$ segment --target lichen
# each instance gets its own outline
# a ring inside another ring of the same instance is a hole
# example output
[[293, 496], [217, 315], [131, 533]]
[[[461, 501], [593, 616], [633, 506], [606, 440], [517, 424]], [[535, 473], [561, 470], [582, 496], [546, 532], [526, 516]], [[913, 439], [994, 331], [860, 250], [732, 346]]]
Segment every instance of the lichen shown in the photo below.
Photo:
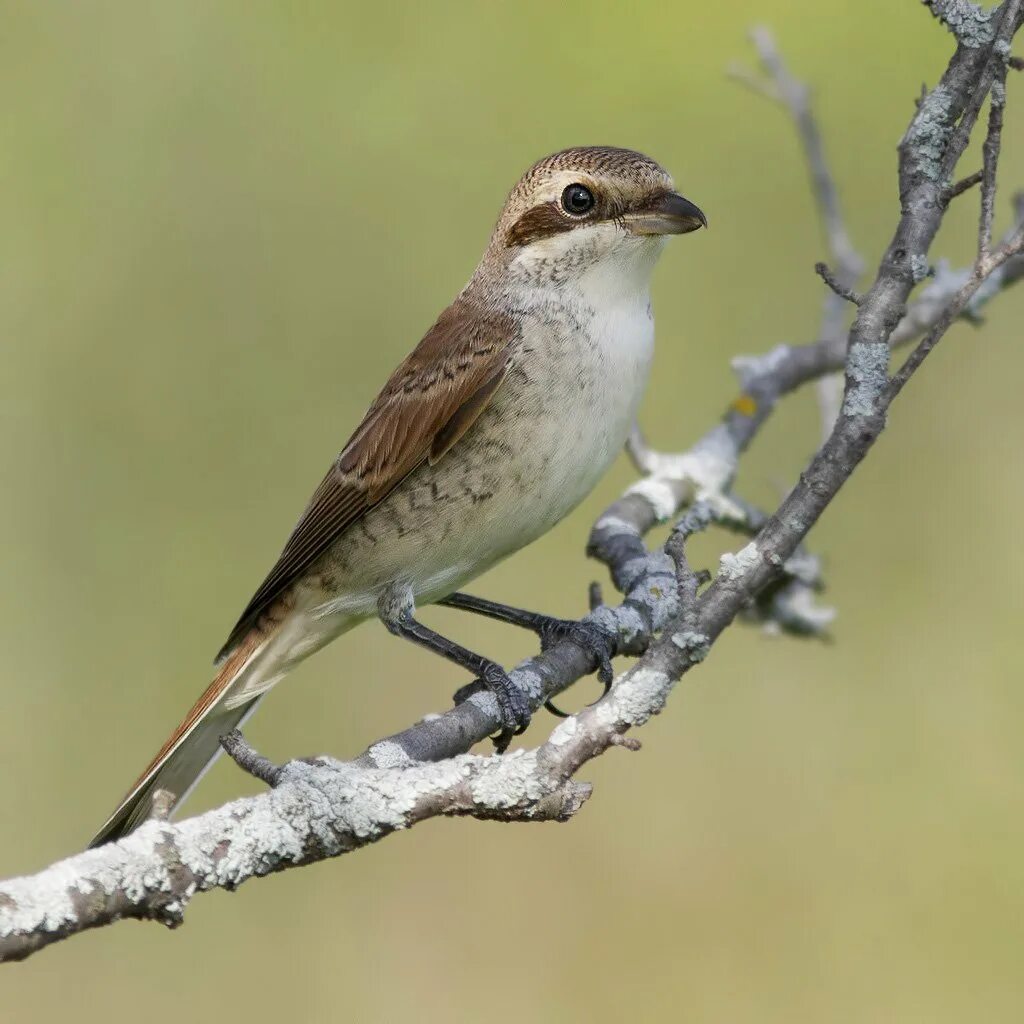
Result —
[[678, 504], [676, 491], [668, 481], [655, 476], [651, 476], [639, 481], [627, 489], [627, 495], [636, 495], [646, 500], [650, 506], [658, 522], [664, 522], [674, 514]]
[[782, 565], [784, 572], [807, 586], [813, 587], [818, 585], [822, 576], [820, 559], [815, 555], [805, 551], [799, 551], [787, 559]]
[[990, 44], [995, 34], [995, 26], [992, 16], [997, 8], [986, 10], [969, 0], [923, 0], [931, 10], [965, 47], [976, 48]]
[[408, 754], [399, 744], [389, 740], [383, 740], [370, 747], [368, 752], [378, 768], [389, 768], [402, 767], [409, 764], [411, 759]]
[[913, 254], [910, 258], [910, 263], [914, 284], [918, 283], [923, 280], [928, 276], [930, 268], [929, 262], [926, 256], [922, 254]]
[[710, 650], [709, 637], [703, 633], [687, 631], [673, 634], [671, 638], [673, 644], [685, 652], [693, 663], [702, 662]]
[[755, 543], [751, 542], [737, 553], [725, 552], [720, 559], [720, 575], [725, 579], [731, 581], [738, 580], [757, 564], [760, 559], [760, 552]]
[[475, 691], [467, 698], [467, 702], [475, 705], [485, 714], [497, 720], [500, 714], [497, 702], [493, 694], [487, 689]]
[[754, 356], [744, 355], [734, 357], [731, 361], [731, 366], [744, 388], [752, 381], [759, 378], [774, 375], [778, 370], [788, 359], [792, 351], [791, 345], [779, 344], [766, 353]]
[[889, 347], [885, 342], [858, 342], [851, 346], [847, 362], [847, 370], [851, 383], [843, 403], [842, 414], [848, 416], [867, 416], [874, 412], [876, 399], [888, 382]]
[[544, 688], [544, 681], [539, 672], [529, 667], [534, 659], [528, 658], [516, 665], [509, 674], [510, 680], [532, 700], [537, 700], [542, 696]]
[[[647, 628], [643, 617], [637, 609], [628, 605], [624, 605], [614, 610], [610, 617], [613, 623], [611, 627], [623, 645], [630, 645], [646, 634]], [[600, 614], [601, 608], [594, 615], [594, 620], [600, 624], [603, 618]]]
[[837, 616], [836, 610], [832, 607], [819, 604], [812, 589], [802, 584], [798, 584], [783, 588], [775, 597], [773, 604], [773, 619], [769, 621], [776, 626], [790, 633], [800, 635], [822, 635]]
[[536, 801], [544, 795], [544, 790], [538, 777], [536, 751], [518, 750], [492, 762], [469, 785], [474, 802], [484, 807], [496, 809], [509, 808]]
[[924, 99], [908, 131], [907, 140], [912, 158], [919, 173], [928, 180], [937, 183], [943, 178], [942, 163], [952, 125], [951, 111], [953, 97], [947, 88], [940, 84]]
[[614, 702], [618, 716], [622, 722], [632, 725], [641, 725], [663, 708], [670, 685], [668, 677], [664, 672], [651, 668], [638, 668], [616, 689]]
[[548, 742], [556, 746], [561, 746], [571, 741], [575, 736], [578, 730], [578, 723], [576, 717], [569, 717], [556, 727], [551, 734]]
[[639, 532], [634, 524], [626, 520], [611, 514], [601, 516], [595, 525], [595, 532], [605, 533], [609, 536], [630, 535], [639, 535]]
[[640, 556], [630, 559], [618, 567], [618, 576], [622, 583], [622, 588], [627, 592], [639, 581], [649, 574], [651, 565], [649, 556]]

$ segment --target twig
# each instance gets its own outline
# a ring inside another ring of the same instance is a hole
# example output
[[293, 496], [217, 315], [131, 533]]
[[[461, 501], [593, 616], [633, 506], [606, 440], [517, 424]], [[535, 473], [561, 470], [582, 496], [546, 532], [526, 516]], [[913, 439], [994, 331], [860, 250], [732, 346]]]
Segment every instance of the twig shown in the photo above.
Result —
[[272, 787], [276, 786], [281, 781], [283, 769], [255, 751], [247, 742], [242, 734], [237, 728], [221, 737], [221, 746], [238, 767], [255, 778]]
[[978, 247], [978, 259], [983, 260], [990, 254], [996, 190], [996, 175], [1002, 140], [1003, 115], [1005, 104], [1005, 90], [1006, 70], [1005, 66], [996, 75], [991, 86], [989, 118], [987, 135], [983, 147], [983, 166], [981, 188], [981, 202]]
[[856, 306], [861, 304], [863, 296], [842, 284], [825, 262], [816, 262], [815, 271], [836, 296]]
[[996, 250], [980, 258], [975, 270], [950, 302], [940, 317], [915, 348], [889, 382], [886, 392], [888, 403], [896, 397], [944, 335], [953, 321], [968, 309], [972, 300], [1012, 259], [1019, 259], [1024, 249], [1024, 229], [1018, 227], [1011, 237]]
[[947, 204], [968, 190], [981, 183], [983, 176], [983, 171], [979, 169], [971, 174], [961, 179], [949, 188], [944, 195], [944, 202]]

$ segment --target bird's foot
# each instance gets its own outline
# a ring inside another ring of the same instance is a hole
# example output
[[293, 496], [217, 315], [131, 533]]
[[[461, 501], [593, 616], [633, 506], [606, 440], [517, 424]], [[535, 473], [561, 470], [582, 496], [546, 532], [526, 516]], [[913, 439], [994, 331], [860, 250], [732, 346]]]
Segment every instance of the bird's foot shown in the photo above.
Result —
[[493, 695], [497, 704], [501, 728], [500, 732], [492, 738], [497, 753], [504, 753], [514, 736], [523, 733], [531, 721], [532, 709], [525, 693], [510, 678], [503, 668], [495, 663], [487, 663], [479, 678], [456, 691], [453, 698], [456, 705], [461, 704], [474, 694], [487, 690]]
[[[562, 640], [570, 640], [590, 653], [597, 664], [597, 676], [603, 687], [600, 699], [607, 694], [611, 686], [614, 674], [611, 659], [615, 652], [616, 646], [615, 638], [595, 624], [588, 622], [551, 618], [538, 625], [537, 631], [541, 639], [542, 651]], [[549, 699], [544, 705], [547, 710], [558, 717], [568, 717]]]
[[616, 639], [609, 632], [590, 622], [544, 617], [538, 624], [536, 629], [541, 641], [541, 649], [545, 650], [563, 640], [568, 640], [578, 645], [592, 655], [596, 664], [598, 679], [604, 684], [606, 693], [613, 679], [612, 657], [616, 649]]

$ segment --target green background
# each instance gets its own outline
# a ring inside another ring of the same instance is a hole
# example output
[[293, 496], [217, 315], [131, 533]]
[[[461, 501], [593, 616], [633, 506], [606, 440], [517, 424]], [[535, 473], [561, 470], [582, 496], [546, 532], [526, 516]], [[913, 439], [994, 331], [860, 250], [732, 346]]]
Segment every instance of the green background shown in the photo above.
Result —
[[[722, 76], [730, 59], [752, 60], [744, 31], [755, 18], [773, 26], [794, 71], [811, 82], [856, 244], [874, 265], [896, 220], [895, 148], [923, 81], [935, 83], [952, 39], [914, 0], [509, 4], [5, 3], [0, 48], [0, 651], [0, 877], [34, 870], [81, 847], [208, 680], [212, 656], [279, 548], [315, 483], [384, 378], [469, 276], [507, 189], [534, 158], [574, 143], [612, 143], [649, 151], [708, 214], [712, 229], [672, 242], [654, 282], [660, 347], [642, 421], [658, 445], [682, 449], [713, 423], [733, 393], [729, 357], [815, 336], [823, 291], [811, 268], [825, 253], [792, 127], [782, 112]], [[996, 301], [982, 330], [957, 325], [894, 408], [887, 433], [812, 536], [840, 611], [831, 644], [774, 639], [735, 627], [646, 730], [641, 754], [611, 753], [584, 771], [596, 794], [572, 825], [520, 827], [436, 820], [360, 854], [197, 899], [181, 932], [131, 922], [76, 938], [0, 974], [0, 1012], [6, 1021], [539, 1021], [683, 1020], [697, 1022], [1019, 1020], [1024, 1003], [1024, 768], [1020, 582], [1022, 291]], [[265, 702], [248, 735], [271, 758], [327, 752], [343, 757], [445, 703], [466, 677], [367, 624], [306, 664]], [[594, 568], [581, 554], [590, 522], [631, 478], [622, 461], [583, 507], [550, 535], [479, 581], [477, 593], [566, 615], [579, 614]], [[775, 502], [812, 452], [818, 429], [812, 393], [786, 403], [744, 464], [740, 492], [765, 504]], [[532, 651], [530, 636], [440, 610], [426, 617], [508, 663]], [[953, 210], [932, 255], [971, 259], [977, 195]], [[1003, 182], [1024, 182], [1024, 94], [1012, 81]], [[232, 766], [219, 764], [188, 806], [192, 813], [255, 787]], [[698, 563], [713, 566], [728, 537], [698, 547]], [[525, 741], [539, 740], [552, 723], [542, 716]]]

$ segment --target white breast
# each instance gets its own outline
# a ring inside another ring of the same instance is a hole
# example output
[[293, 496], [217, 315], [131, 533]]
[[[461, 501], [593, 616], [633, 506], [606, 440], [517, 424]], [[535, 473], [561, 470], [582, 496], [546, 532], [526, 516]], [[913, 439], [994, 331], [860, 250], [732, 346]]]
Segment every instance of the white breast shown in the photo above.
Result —
[[523, 336], [523, 365], [535, 394], [521, 396], [523, 407], [536, 410], [528, 438], [541, 462], [535, 478], [544, 494], [537, 494], [538, 506], [544, 510], [543, 529], [561, 518], [585, 497], [619, 454], [643, 396], [653, 355], [654, 327], [647, 289], [609, 295], [595, 280], [593, 289], [579, 290], [568, 303], [564, 294], [538, 314]]
[[446, 457], [433, 464], [425, 463], [366, 516], [360, 529], [347, 531], [332, 548], [330, 581], [326, 593], [313, 595], [315, 618], [349, 619], [373, 613], [377, 595], [395, 579], [409, 583], [418, 603], [433, 601], [461, 587], [501, 559], [541, 536], [572, 510], [589, 493], [620, 452], [643, 395], [653, 352], [653, 323], [647, 285], [653, 256], [641, 250], [643, 257], [624, 267], [609, 259], [593, 270], [540, 287], [536, 276], [517, 282], [505, 295], [515, 309], [521, 329], [508, 377], [471, 429]]

